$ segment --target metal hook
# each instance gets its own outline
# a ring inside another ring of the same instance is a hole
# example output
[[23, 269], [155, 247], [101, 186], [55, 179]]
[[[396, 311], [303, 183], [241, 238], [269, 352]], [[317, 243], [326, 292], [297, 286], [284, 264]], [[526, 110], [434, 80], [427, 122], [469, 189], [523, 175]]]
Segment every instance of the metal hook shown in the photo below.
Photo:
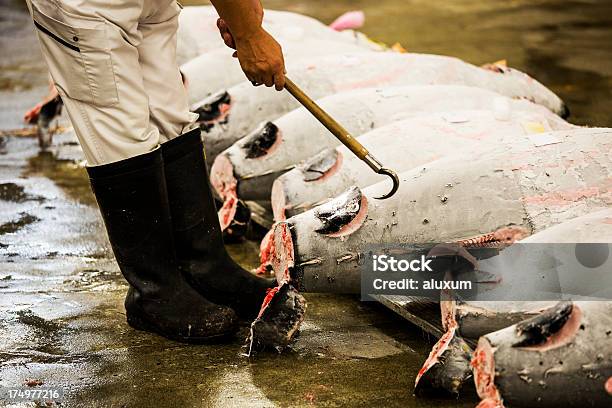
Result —
[[379, 197], [375, 197], [375, 199], [383, 200], [392, 197], [398, 190], [400, 185], [400, 181], [398, 176], [396, 172], [383, 166], [372, 154], [368, 152], [364, 158], [364, 162], [372, 169], [378, 174], [389, 176], [392, 180], [393, 185], [391, 191], [385, 195]]
[[391, 191], [385, 195], [379, 197], [375, 197], [375, 199], [382, 200], [392, 197], [398, 190], [400, 185], [400, 181], [398, 176], [396, 172], [390, 169], [386, 168], [381, 168], [378, 172], [378, 174], [385, 175], [389, 176], [391, 178], [393, 185]]
[[382, 200], [392, 197], [398, 190], [400, 182], [399, 178], [394, 171], [384, 167], [367, 149], [333, 118], [318, 105], [295, 84], [287, 77], [285, 79], [286, 83], [285, 88], [337, 138], [360, 159], [364, 161], [374, 172], [388, 176], [392, 179], [393, 185], [392, 189], [388, 194], [375, 198]]

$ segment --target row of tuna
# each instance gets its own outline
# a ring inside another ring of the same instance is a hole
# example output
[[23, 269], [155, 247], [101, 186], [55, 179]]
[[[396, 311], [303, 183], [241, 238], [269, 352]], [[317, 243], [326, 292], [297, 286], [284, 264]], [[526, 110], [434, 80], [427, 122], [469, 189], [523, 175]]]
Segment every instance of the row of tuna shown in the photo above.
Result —
[[[484, 246], [508, 252], [514, 243], [612, 243], [612, 129], [576, 127], [564, 120], [570, 112], [558, 96], [530, 77], [501, 63], [477, 67], [452, 57], [393, 52], [353, 32], [338, 33], [311, 19], [293, 15], [291, 29], [273, 21], [278, 14], [266, 13], [285, 50], [289, 75], [385, 165], [400, 173], [401, 187], [394, 197], [383, 201], [373, 199], [390, 189], [389, 181], [373, 173], [289, 95], [251, 86], [242, 76], [228, 51], [215, 48], [182, 65], [194, 110], [199, 114], [213, 186], [222, 204], [219, 215], [222, 227], [230, 232], [239, 207], [265, 208], [264, 224], [273, 225], [261, 245], [261, 273], [273, 273], [280, 285], [268, 295], [257, 320], [252, 324], [251, 347], [284, 347], [292, 341], [305, 315], [306, 303], [300, 292], [361, 293], [361, 264], [366, 247], [402, 243], [437, 244], [438, 257], [459, 256], [473, 269], [479, 264], [469, 251]], [[612, 303], [603, 301], [509, 301], [463, 300], [445, 291], [440, 301], [441, 323], [445, 331], [415, 379], [415, 391], [422, 394], [431, 389], [457, 394], [472, 380], [484, 407], [517, 406], [608, 406], [612, 399]], [[570, 275], [563, 284], [609, 296], [612, 285], [612, 261], [607, 258], [593, 267], [598, 273], [596, 283]], [[500, 273], [497, 291], [535, 279], [524, 273]]]
[[[262, 225], [272, 226], [261, 244], [261, 273], [274, 273], [279, 284], [268, 296], [252, 328], [251, 345], [283, 347], [291, 342], [304, 318], [306, 304], [301, 292], [360, 293], [363, 250], [373, 245], [448, 243], [438, 256], [459, 256], [473, 269], [479, 263], [469, 252], [473, 247], [492, 246], [505, 251], [515, 243], [612, 243], [612, 129], [578, 127], [565, 121], [570, 111], [557, 95], [526, 74], [499, 63], [479, 67], [451, 57], [400, 52], [376, 43], [352, 29], [360, 27], [360, 18], [342, 18], [330, 27], [311, 18], [287, 12], [265, 11], [264, 26], [279, 40], [285, 53], [288, 75], [346, 128], [380, 161], [400, 174], [401, 186], [392, 198], [382, 201], [373, 198], [389, 191], [390, 183], [356, 158], [286, 92], [279, 93], [249, 84], [220, 38], [216, 27], [217, 13], [210, 7], [187, 7], [182, 11], [178, 39], [178, 56], [191, 103], [203, 133], [212, 186], [222, 203], [218, 216], [223, 229], [232, 232], [237, 212], [257, 208]], [[609, 406], [612, 401], [612, 302], [514, 302], [462, 301], [446, 291], [440, 300], [441, 322], [446, 331], [416, 377], [416, 392], [432, 389], [458, 394], [472, 377], [483, 407], [518, 406]], [[568, 285], [593, 285], [604, 292], [612, 286], [612, 261], [607, 258], [598, 266], [598, 283], [570, 276]], [[518, 277], [507, 276], [498, 282], [502, 291]]]

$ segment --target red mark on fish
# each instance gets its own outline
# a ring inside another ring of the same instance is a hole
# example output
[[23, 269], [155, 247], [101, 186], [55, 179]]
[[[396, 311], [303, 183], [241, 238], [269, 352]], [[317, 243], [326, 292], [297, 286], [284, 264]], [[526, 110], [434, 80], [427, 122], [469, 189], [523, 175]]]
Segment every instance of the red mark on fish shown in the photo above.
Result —
[[487, 234], [463, 240], [458, 241], [457, 244], [466, 248], [496, 248], [510, 245], [525, 238], [531, 234], [525, 228], [514, 226], [502, 228], [492, 233]]

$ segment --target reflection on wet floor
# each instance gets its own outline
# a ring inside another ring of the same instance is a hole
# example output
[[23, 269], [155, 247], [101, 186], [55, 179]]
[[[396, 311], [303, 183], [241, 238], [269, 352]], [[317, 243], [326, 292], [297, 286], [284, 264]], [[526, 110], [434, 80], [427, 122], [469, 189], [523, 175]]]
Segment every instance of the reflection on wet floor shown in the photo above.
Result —
[[[123, 298], [126, 286], [115, 263], [83, 168], [75, 163], [82, 159], [72, 134], [57, 135], [52, 151], [39, 154], [35, 139], [0, 136], [0, 386], [18, 386], [28, 379], [42, 380], [44, 386], [59, 386], [67, 388], [66, 407], [107, 406], [145, 407], [156, 406], [372, 406], [459, 407], [473, 406], [477, 398], [449, 399], [416, 399], [411, 392], [416, 372], [427, 355], [432, 339], [377, 305], [359, 303], [356, 298], [310, 295], [307, 319], [294, 349], [283, 355], [263, 354], [249, 360], [242, 355], [246, 328], [229, 344], [186, 346], [133, 330], [126, 325]], [[533, 1], [493, 2], [481, 0], [444, 1], [407, 0], [265, 0], [264, 5], [306, 13], [328, 21], [349, 9], [365, 9], [369, 23], [363, 29], [373, 37], [389, 43], [399, 41], [411, 51], [455, 55], [477, 64], [507, 58], [512, 66], [525, 70], [562, 95], [572, 109], [574, 122], [612, 126], [612, 113], [606, 107], [610, 97], [612, 70], [612, 3], [603, 1]], [[0, 44], [3, 56], [0, 74], [0, 129], [21, 128], [21, 114], [46, 92], [46, 74], [22, 1], [2, 0], [0, 4]], [[230, 254], [250, 269], [257, 264], [257, 241], [230, 246]]]

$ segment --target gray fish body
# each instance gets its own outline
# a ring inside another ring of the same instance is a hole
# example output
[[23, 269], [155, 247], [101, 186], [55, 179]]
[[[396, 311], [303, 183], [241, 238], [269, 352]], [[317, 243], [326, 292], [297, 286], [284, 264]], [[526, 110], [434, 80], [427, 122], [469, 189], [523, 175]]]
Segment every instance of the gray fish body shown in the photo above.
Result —
[[[457, 110], [432, 113], [396, 122], [359, 136], [359, 141], [380, 161], [397, 172], [402, 172], [434, 160], [461, 152], [466, 158], [477, 159], [479, 153], [483, 152], [483, 146], [515, 141], [535, 133], [530, 127], [538, 126], [543, 130], [567, 130], [575, 128], [545, 108], [523, 101], [512, 101], [500, 96], [497, 102], [503, 101], [512, 107], [509, 117], [500, 117], [493, 107], [484, 105], [482, 110]], [[273, 206], [277, 220], [303, 212], [333, 197], [353, 185], [364, 188], [385, 180], [385, 177], [372, 172], [369, 167], [355, 156], [344, 145], [334, 149], [323, 152], [281, 176], [275, 182], [271, 196], [277, 201]], [[322, 161], [327, 166], [318, 165], [319, 173], [318, 177], [309, 169]]]
[[[296, 13], [266, 9], [264, 14], [263, 27], [279, 41], [284, 45], [291, 42], [297, 44], [310, 40], [315, 40], [331, 42], [339, 42], [349, 45], [355, 45], [378, 51], [382, 47], [369, 40], [362, 34], [349, 30], [342, 32], [337, 32], [314, 18]], [[179, 16], [179, 23], [177, 35], [177, 62], [181, 64], [196, 58], [203, 54], [226, 47], [222, 40], [217, 27], [218, 12], [211, 6], [190, 6], [183, 8]]]
[[608, 387], [612, 373], [612, 342], [609, 337], [612, 324], [612, 302], [574, 302], [567, 313], [567, 304], [562, 303], [548, 313], [481, 337], [473, 361], [475, 382], [479, 397], [511, 406], [566, 407], [608, 407], [612, 402], [611, 391]]
[[[467, 160], [463, 157], [451, 157], [442, 159], [401, 174], [401, 188], [394, 197], [382, 201], [371, 199], [389, 190], [386, 181], [364, 189], [360, 214], [338, 234], [323, 234], [314, 232], [324, 225], [316, 215], [316, 208], [279, 223], [274, 230], [274, 249], [277, 259], [290, 259], [291, 262], [279, 262], [275, 267], [275, 274], [282, 276], [289, 270], [295, 286], [304, 291], [337, 292], [344, 291], [360, 293], [360, 284], [348, 288], [345, 282], [359, 283], [361, 254], [369, 245], [404, 243], [430, 243], [451, 242], [492, 232], [508, 226], [520, 227], [532, 234], [609, 204], [609, 189], [605, 188], [612, 175], [612, 166], [610, 154], [612, 132], [608, 129], [578, 129], [547, 133], [501, 145], [489, 150], [477, 160]], [[571, 199], [559, 201], [560, 193]], [[577, 191], [589, 191], [589, 194], [571, 194]], [[292, 233], [287, 238], [286, 228]]]
[[[305, 65], [299, 67], [293, 66], [288, 74], [305, 92], [315, 99], [343, 91], [373, 87], [419, 85], [468, 85], [490, 90], [512, 98], [525, 98], [545, 106], [560, 115], [564, 110], [564, 104], [557, 96], [541, 84], [521, 72], [509, 69], [503, 74], [480, 68], [451, 57], [420, 54], [376, 53], [372, 52], [317, 58]], [[212, 160], [221, 152], [265, 122], [273, 120], [300, 106], [287, 92], [277, 93], [261, 87], [255, 88], [248, 82], [234, 86], [228, 91], [233, 101], [221, 124], [212, 126], [204, 136], [208, 160]]]

